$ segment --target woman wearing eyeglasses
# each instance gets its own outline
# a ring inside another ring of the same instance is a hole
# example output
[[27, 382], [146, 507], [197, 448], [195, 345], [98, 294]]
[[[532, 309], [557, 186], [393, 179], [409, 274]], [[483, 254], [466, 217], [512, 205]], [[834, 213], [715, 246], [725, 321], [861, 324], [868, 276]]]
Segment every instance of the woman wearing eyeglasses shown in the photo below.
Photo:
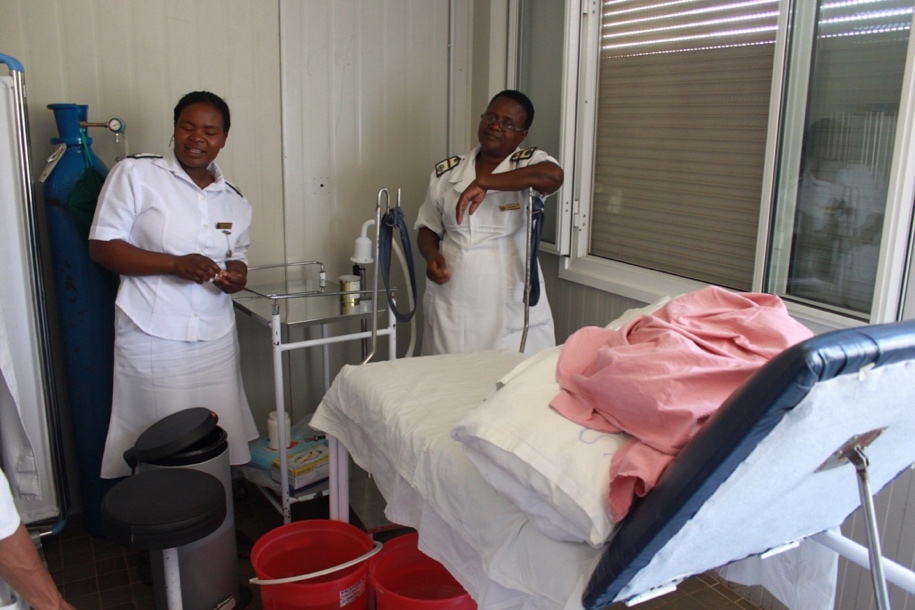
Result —
[[[527, 189], [532, 188], [543, 197], [555, 192], [563, 184], [563, 171], [554, 157], [534, 148], [520, 148], [533, 121], [534, 109], [528, 97], [520, 92], [508, 89], [495, 95], [481, 118], [478, 130], [479, 145], [466, 155], [451, 157], [436, 165], [416, 223], [419, 250], [427, 262], [422, 354], [461, 353], [492, 349], [519, 349], [524, 325], [524, 299], [527, 222]], [[532, 353], [555, 344], [551, 310], [544, 294], [531, 310], [525, 353]]]

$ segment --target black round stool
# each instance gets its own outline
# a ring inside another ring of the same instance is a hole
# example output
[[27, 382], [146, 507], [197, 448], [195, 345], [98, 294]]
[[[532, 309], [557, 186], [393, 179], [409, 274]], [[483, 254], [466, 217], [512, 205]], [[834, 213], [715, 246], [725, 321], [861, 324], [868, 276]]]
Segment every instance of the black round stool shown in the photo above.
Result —
[[103, 498], [101, 508], [104, 532], [109, 539], [130, 548], [145, 550], [162, 550], [165, 564], [164, 582], [153, 581], [155, 587], [165, 587], [168, 610], [181, 610], [182, 601], [177, 548], [207, 536], [221, 525], [226, 515], [226, 499], [224, 485], [214, 476], [200, 471], [177, 468], [147, 471], [124, 479], [109, 490]]

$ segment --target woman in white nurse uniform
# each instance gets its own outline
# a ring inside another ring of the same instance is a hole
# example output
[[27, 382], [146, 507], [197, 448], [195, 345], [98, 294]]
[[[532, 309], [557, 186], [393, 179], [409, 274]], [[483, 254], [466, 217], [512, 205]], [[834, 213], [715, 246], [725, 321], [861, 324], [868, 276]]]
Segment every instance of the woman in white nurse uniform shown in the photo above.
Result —
[[243, 290], [247, 280], [246, 256], [252, 213], [250, 205], [224, 177], [214, 160], [226, 142], [230, 124], [229, 108], [220, 97], [208, 92], [192, 92], [182, 97], [174, 111], [174, 150], [164, 157], [144, 155], [120, 161], [112, 170], [102, 190], [90, 234], [90, 255], [94, 261], [121, 275], [115, 314], [115, 361], [112, 411], [102, 462], [102, 478], [114, 478], [131, 474], [123, 454], [146, 428], [166, 416], [191, 407], [207, 407], [218, 415], [220, 427], [227, 432], [231, 465], [241, 465], [251, 460], [247, 442], [258, 436], [242, 384], [235, 320], [230, 294]]
[[[527, 189], [532, 188], [543, 196], [554, 193], [563, 184], [563, 172], [556, 160], [538, 149], [519, 149], [533, 120], [534, 110], [530, 101], [522, 92], [508, 90], [495, 95], [481, 118], [478, 130], [479, 146], [466, 155], [452, 157], [437, 164], [416, 223], [419, 250], [427, 262], [422, 354], [461, 353], [492, 349], [518, 349], [523, 331], [527, 212]], [[526, 354], [555, 345], [552, 315], [546, 296], [542, 294], [538, 304], [531, 308]]]

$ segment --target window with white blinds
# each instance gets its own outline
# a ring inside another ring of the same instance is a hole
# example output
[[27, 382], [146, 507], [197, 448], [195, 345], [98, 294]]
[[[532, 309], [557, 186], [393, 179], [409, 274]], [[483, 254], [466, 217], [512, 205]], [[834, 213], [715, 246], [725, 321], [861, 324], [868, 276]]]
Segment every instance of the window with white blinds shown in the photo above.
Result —
[[767, 289], [786, 298], [861, 320], [871, 319], [887, 206], [891, 173], [906, 63], [909, 59], [909, 42], [914, 0], [870, 0], [866, 2], [819, 1], [810, 55], [809, 86], [803, 91], [804, 129], [801, 146], [791, 145], [802, 138], [787, 125], [783, 127], [778, 165], [778, 184], [774, 227], [778, 227], [770, 244], [772, 248]]
[[605, 0], [602, 7], [600, 63], [590, 254], [703, 282], [744, 290], [751, 289], [756, 245], [779, 0]]

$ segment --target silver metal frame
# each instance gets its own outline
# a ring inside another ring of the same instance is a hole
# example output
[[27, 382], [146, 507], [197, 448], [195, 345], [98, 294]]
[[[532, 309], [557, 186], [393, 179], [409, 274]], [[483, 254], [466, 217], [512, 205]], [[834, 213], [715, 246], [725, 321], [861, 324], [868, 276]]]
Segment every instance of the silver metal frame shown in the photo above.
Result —
[[[25, 229], [29, 242], [30, 258], [27, 262], [32, 283], [30, 296], [36, 323], [39, 363], [44, 377], [43, 390], [46, 407], [45, 413], [50, 441], [50, 458], [55, 471], [53, 478], [61, 520], [57, 524], [62, 525], [64, 516], [69, 512], [70, 499], [66, 476], [67, 471], [63, 453], [62, 427], [59, 400], [54, 388], [58, 387], [58, 375], [54, 365], [48, 312], [44, 306], [48, 301], [43, 281], [40, 232], [30, 164], [31, 152], [26, 88], [24, 73], [9, 66], [9, 74], [12, 79], [15, 102], [13, 106], [16, 125], [16, 146], [20, 168], [20, 184], [26, 221]], [[52, 534], [52, 531], [44, 531], [42, 535]]]

